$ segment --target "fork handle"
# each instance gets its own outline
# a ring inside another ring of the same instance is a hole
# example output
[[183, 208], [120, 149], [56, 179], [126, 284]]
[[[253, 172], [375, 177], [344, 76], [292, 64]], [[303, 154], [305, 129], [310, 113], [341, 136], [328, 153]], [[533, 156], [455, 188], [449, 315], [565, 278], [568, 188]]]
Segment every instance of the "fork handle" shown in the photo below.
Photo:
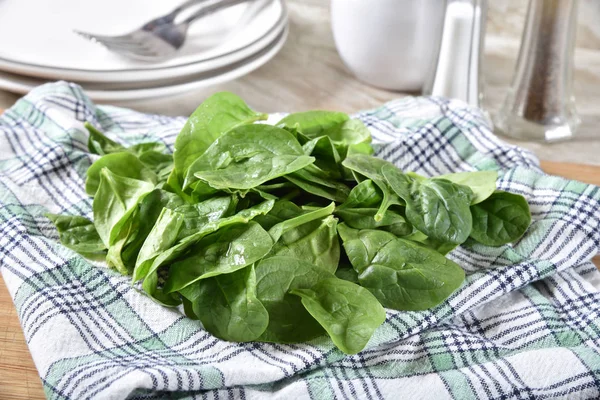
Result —
[[[184, 20], [181, 24], [189, 24], [198, 19], [216, 12], [226, 8], [254, 0], [222, 0], [215, 3], [203, 7], [195, 12]], [[206, 1], [204, 0], [190, 0], [193, 1]]]

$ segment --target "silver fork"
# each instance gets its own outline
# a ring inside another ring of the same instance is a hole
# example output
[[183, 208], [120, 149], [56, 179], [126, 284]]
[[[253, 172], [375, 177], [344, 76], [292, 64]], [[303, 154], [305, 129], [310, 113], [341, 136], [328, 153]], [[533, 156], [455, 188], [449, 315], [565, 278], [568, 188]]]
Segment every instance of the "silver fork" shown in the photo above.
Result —
[[189, 0], [168, 14], [157, 18], [147, 23], [140, 28], [126, 34], [117, 36], [106, 36], [75, 30], [74, 32], [89, 40], [104, 46], [109, 50], [124, 56], [145, 61], [158, 61], [171, 57], [183, 44], [186, 38], [188, 28], [191, 23], [201, 18], [235, 5], [254, 0], [220, 0], [203, 6], [180, 22], [175, 23], [176, 17], [184, 10], [195, 4], [208, 2], [208, 0]]

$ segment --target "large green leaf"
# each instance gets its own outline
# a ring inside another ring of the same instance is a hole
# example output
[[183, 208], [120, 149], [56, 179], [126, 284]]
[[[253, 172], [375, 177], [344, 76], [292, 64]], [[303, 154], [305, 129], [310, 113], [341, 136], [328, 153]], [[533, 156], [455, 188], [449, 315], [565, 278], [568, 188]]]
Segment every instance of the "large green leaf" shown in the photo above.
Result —
[[371, 136], [369, 131], [360, 120], [354, 119], [350, 119], [345, 113], [326, 111], [320, 111], [318, 110], [291, 114], [285, 117], [276, 124], [291, 129], [296, 129], [311, 140], [323, 136], [327, 136], [335, 146], [338, 153], [342, 159], [345, 158], [349, 147], [359, 145], [365, 145], [370, 148]]
[[152, 183], [130, 178], [122, 177], [113, 173], [108, 168], [103, 168], [100, 172], [100, 182], [93, 203], [94, 222], [99, 236], [108, 249], [118, 234], [121, 227], [119, 223], [124, 223], [127, 219], [129, 213], [133, 212], [141, 197], [153, 190], [154, 186]]
[[322, 136], [329, 136], [329, 134], [339, 129], [340, 126], [349, 119], [348, 115], [340, 112], [324, 111], [317, 110], [315, 111], [311, 111], [289, 114], [277, 123], [276, 125], [290, 128], [295, 128], [297, 129], [309, 138], [312, 139]]
[[102, 253], [106, 250], [106, 246], [100, 238], [92, 221], [80, 216], [66, 215], [61, 215], [48, 213], [44, 215], [51, 220], [58, 230], [61, 243], [65, 246], [85, 256], [97, 253]]
[[346, 230], [344, 236], [344, 248], [353, 267], [357, 271], [360, 285], [366, 288], [377, 297], [383, 306], [389, 308], [412, 311], [428, 309], [442, 302], [456, 290], [462, 283], [464, 279], [464, 271], [456, 264], [437, 252], [412, 242], [396, 237], [390, 233], [374, 230], [365, 230], [348, 232], [349, 228], [341, 228]]
[[298, 296], [290, 294], [290, 290], [299, 289], [307, 289], [315, 285], [319, 280], [334, 277], [332, 273], [300, 259], [285, 257], [271, 257], [263, 260], [256, 266], [257, 297], [268, 311], [269, 315], [269, 323], [265, 331], [257, 340], [261, 341], [283, 343], [292, 343], [305, 341], [316, 337], [324, 333], [324, 329], [310, 314], [302, 304]]
[[[159, 225], [159, 219], [140, 250], [133, 275], [133, 282], [155, 274], [158, 268], [179, 257], [191, 247], [207, 235], [229, 225], [247, 223], [258, 215], [263, 215], [269, 212], [275, 201], [269, 200], [241, 211], [232, 216], [211, 221], [203, 225], [199, 230], [188, 236], [179, 238], [184, 219], [184, 215], [177, 212], [169, 212], [165, 217], [165, 222]], [[154, 291], [155, 278], [151, 277], [148, 283], [144, 280], [144, 289], [150, 293]]]
[[302, 289], [292, 289], [291, 293], [300, 296], [303, 305], [309, 312], [325, 329], [337, 347], [347, 354], [355, 354], [361, 351], [366, 345], [376, 329], [385, 321], [386, 314], [384, 309], [376, 298], [367, 290], [358, 285], [348, 281], [336, 278], [328, 278], [319, 281], [310, 288]]
[[372, 208], [377, 206], [382, 203], [383, 198], [381, 191], [370, 179], [366, 179], [355, 186], [350, 192], [346, 201], [338, 206], [338, 210], [352, 208]]
[[472, 223], [471, 213], [469, 208], [473, 194], [470, 188], [444, 179], [413, 179], [392, 166], [386, 166], [383, 170], [383, 175], [391, 187], [406, 203], [406, 218], [414, 227], [432, 239], [442, 242], [461, 244], [467, 239], [471, 231]]
[[315, 158], [305, 155], [298, 141], [288, 132], [282, 129], [262, 124], [255, 124], [238, 127], [222, 135], [190, 167], [184, 183], [184, 188], [198, 179], [203, 180], [216, 189], [248, 189], [253, 188], [273, 179], [301, 169], [313, 162]]
[[274, 245], [268, 256], [282, 256], [294, 258], [309, 262], [326, 270], [332, 273], [336, 271], [340, 257], [340, 251], [339, 240], [337, 234], [337, 219], [330, 215], [325, 218], [313, 220], [300, 225], [294, 229], [287, 230]]
[[191, 164], [208, 149], [211, 144], [224, 133], [238, 126], [267, 118], [266, 114], [258, 113], [252, 110], [236, 95], [226, 92], [219, 92], [208, 98], [192, 113], [175, 141], [174, 162], [176, 173], [179, 183], [183, 181]]
[[250, 266], [232, 273], [196, 282], [182, 290], [182, 294], [192, 302], [194, 314], [198, 316], [205, 328], [212, 334], [221, 339], [230, 341], [245, 342], [255, 340], [265, 331], [269, 322], [269, 316], [267, 311], [256, 295], [256, 276], [254, 267]]
[[471, 206], [471, 211], [473, 218], [473, 228], [471, 232], [471, 237], [480, 243], [491, 246], [498, 246], [513, 242], [518, 239], [525, 233], [531, 222], [531, 216], [528, 203], [524, 197], [516, 194], [501, 191], [497, 191], [481, 203]]
[[273, 243], [271, 237], [258, 223], [251, 221], [245, 224], [237, 224], [224, 227], [211, 234], [207, 235], [196, 244], [189, 249], [190, 256], [171, 265], [168, 278], [163, 289], [165, 293], [177, 291], [197, 281], [223, 274], [229, 274], [247, 266], [261, 259], [271, 250]]
[[496, 189], [496, 181], [498, 177], [497, 171], [476, 171], [474, 172], [462, 172], [443, 175], [436, 177], [439, 179], [445, 179], [457, 184], [463, 185], [469, 187], [473, 192], [473, 197], [470, 204], [477, 204], [488, 198]]
[[143, 181], [155, 184], [157, 181], [157, 175], [145, 165], [134, 155], [128, 152], [106, 154], [94, 162], [87, 171], [86, 188], [86, 193], [91, 196], [95, 196], [99, 186], [101, 177], [100, 178], [101, 171], [105, 168], [114, 174], [119, 176]]
[[466, 186], [458, 185], [444, 179], [429, 179], [424, 181], [414, 181], [411, 190], [411, 196], [406, 207], [406, 216], [409, 222], [413, 224], [415, 228], [424, 233], [429, 237], [438, 241], [461, 244], [468, 238], [472, 227], [472, 219], [469, 207], [472, 191]]

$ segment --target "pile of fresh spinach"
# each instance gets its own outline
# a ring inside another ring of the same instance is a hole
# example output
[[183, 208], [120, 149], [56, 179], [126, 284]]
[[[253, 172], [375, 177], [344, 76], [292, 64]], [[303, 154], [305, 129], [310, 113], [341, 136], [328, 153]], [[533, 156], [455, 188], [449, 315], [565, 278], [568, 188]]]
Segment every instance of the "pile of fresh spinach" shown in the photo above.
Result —
[[47, 215], [56, 225], [63, 244], [89, 258], [102, 257], [110, 267], [133, 278], [153, 300], [168, 306], [182, 305], [187, 316], [200, 320], [209, 333], [229, 341], [301, 342], [328, 333], [337, 347], [349, 354], [360, 352], [386, 316], [384, 307], [399, 310], [424, 310], [443, 302], [464, 281], [464, 271], [444, 254], [468, 240], [492, 246], [504, 245], [521, 237], [530, 224], [529, 206], [522, 196], [496, 190], [496, 171], [458, 173], [430, 178], [404, 172], [388, 162], [372, 156], [370, 131], [360, 122], [338, 112], [316, 111], [290, 114], [273, 126], [257, 122], [268, 116], [252, 111], [241, 99], [230, 93], [219, 93], [209, 98], [192, 114], [177, 138], [172, 155], [161, 143], [145, 143], [125, 148], [88, 124], [90, 152], [101, 156], [88, 169], [85, 190], [93, 199], [93, 222], [81, 216]]

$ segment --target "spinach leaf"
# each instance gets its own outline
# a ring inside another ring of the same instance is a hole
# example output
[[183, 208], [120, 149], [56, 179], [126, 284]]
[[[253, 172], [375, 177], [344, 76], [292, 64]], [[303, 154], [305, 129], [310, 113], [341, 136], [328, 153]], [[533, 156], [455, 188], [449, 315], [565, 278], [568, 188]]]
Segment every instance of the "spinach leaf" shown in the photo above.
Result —
[[184, 203], [179, 196], [160, 189], [156, 189], [144, 196], [138, 204], [137, 210], [131, 213], [128, 219], [121, 229], [113, 245], [109, 248], [109, 252], [107, 256], [107, 261], [118, 267], [118, 269], [127, 270], [129, 275], [133, 270], [137, 256], [143, 244], [161, 213], [163, 208], [175, 209]]
[[478, 242], [490, 246], [498, 246], [513, 242], [518, 239], [525, 233], [531, 222], [531, 216], [528, 203], [524, 197], [516, 194], [501, 191], [497, 191], [481, 203], [471, 206], [471, 211], [473, 218], [473, 228], [470, 236]]
[[414, 179], [409, 177], [390, 165], [383, 168], [383, 174], [395, 193], [406, 201], [406, 216], [409, 222], [417, 229], [436, 241], [461, 244], [468, 238], [473, 224], [469, 207], [473, 193], [469, 187], [456, 184], [444, 179]]
[[88, 145], [89, 152], [93, 154], [103, 155], [111, 153], [120, 152], [125, 150], [125, 147], [109, 138], [91, 124], [89, 122], [85, 122], [84, 125], [89, 132]]
[[275, 178], [285, 175], [303, 168], [312, 163], [315, 158], [304, 155], [302, 148], [295, 138], [285, 130], [264, 124], [257, 124], [238, 127], [222, 135], [191, 165], [184, 183], [184, 188], [199, 178], [207, 183], [215, 189], [248, 189], [253, 188]]
[[172, 249], [177, 240], [179, 231], [184, 221], [184, 215], [168, 208], [163, 208], [159, 216], [145, 240], [138, 254], [135, 267], [133, 273], [132, 283], [144, 278], [150, 273], [155, 271], [161, 264], [157, 265], [153, 268], [153, 263], [157, 258], [172, 255], [172, 254], [166, 254], [170, 249], [173, 254]]
[[85, 188], [87, 194], [93, 197], [97, 192], [100, 182], [100, 175], [102, 170], [106, 168], [114, 174], [119, 176], [143, 181], [156, 184], [157, 180], [156, 174], [149, 169], [134, 155], [128, 152], [120, 152], [105, 155], [94, 162], [87, 171], [86, 187]]
[[389, 209], [383, 214], [383, 218], [377, 222], [374, 218], [378, 210], [375, 208], [338, 208], [335, 212], [349, 227], [357, 229], [375, 229], [379, 228], [390, 232], [397, 236], [405, 236], [411, 234], [413, 229], [412, 225], [399, 213]]
[[269, 322], [269, 316], [267, 310], [256, 296], [256, 275], [253, 265], [230, 274], [221, 275], [194, 283], [182, 290], [182, 295], [192, 297], [193, 311], [199, 318], [208, 332], [221, 339], [229, 341], [245, 342], [256, 340], [265, 330]]
[[428, 237], [423, 233], [419, 231], [415, 231], [408, 236], [404, 236], [403, 239], [409, 240], [420, 244], [430, 249], [434, 250], [443, 255], [447, 254], [453, 250], [458, 246], [457, 244], [439, 241], [433, 239]]
[[[203, 225], [194, 233], [180, 239], [180, 231], [185, 216], [177, 212], [167, 213], [164, 221], [158, 220], [139, 253], [133, 275], [133, 282], [156, 274], [157, 269], [168, 262], [174, 260], [185, 253], [188, 249], [207, 235], [225, 226], [241, 223], [247, 223], [255, 217], [269, 212], [275, 201], [269, 200], [241, 211], [232, 216], [211, 221]], [[144, 289], [149, 293], [153, 291], [154, 278], [147, 283], [144, 279]]]
[[258, 339], [260, 341], [280, 343], [295, 343], [310, 340], [324, 333], [324, 329], [310, 314], [302, 304], [300, 298], [289, 293], [290, 290], [310, 288], [322, 279], [335, 277], [332, 273], [299, 259], [286, 257], [272, 257], [261, 260], [256, 267], [256, 296], [269, 313], [269, 322], [267, 328]]
[[381, 192], [372, 180], [368, 179], [357, 184], [351, 191], [346, 201], [339, 205], [337, 208], [339, 210], [351, 208], [371, 208], [380, 204], [383, 199]]
[[[278, 241], [284, 233], [288, 232], [295, 228], [318, 219], [320, 219], [329, 215], [334, 211], [335, 204], [333, 203], [326, 207], [317, 209], [310, 212], [305, 212], [294, 204], [288, 201], [283, 201], [276, 203], [278, 207], [273, 209], [267, 216], [271, 218], [271, 221], [278, 221], [269, 227], [269, 233], [275, 243]], [[266, 217], [262, 217], [264, 221]]]
[[134, 211], [141, 197], [154, 189], [154, 185], [148, 182], [119, 176], [113, 173], [108, 168], [103, 168], [100, 172], [100, 182], [93, 203], [94, 223], [99, 236], [107, 248], [113, 243], [118, 234], [122, 224], [127, 220], [129, 214]]
[[126, 261], [122, 257], [122, 253], [124, 248], [132, 239], [135, 235], [139, 221], [137, 217], [137, 211], [135, 208], [132, 212], [128, 213], [126, 217], [120, 222], [114, 238], [112, 239], [106, 255], [106, 261], [109, 267], [115, 269], [124, 275], [129, 275], [133, 270], [133, 266], [129, 265], [126, 265]]
[[456, 264], [435, 251], [385, 232], [375, 230], [347, 231], [351, 228], [342, 228], [346, 230], [343, 237], [345, 250], [354, 268], [357, 272], [360, 285], [372, 292], [379, 300], [384, 307], [409, 311], [424, 310], [432, 307], [442, 302], [460, 286], [464, 279], [464, 271]]
[[[337, 219], [332, 216], [311, 221], [300, 225], [294, 229], [287, 230], [274, 245], [268, 256], [280, 256], [291, 257], [303, 260], [322, 268], [332, 273], [336, 271], [340, 257], [340, 247], [336, 229], [337, 225]], [[307, 216], [313, 213], [309, 213], [296, 218], [297, 219]]]
[[276, 124], [279, 126], [296, 129], [309, 138], [312, 139], [322, 136], [326, 136], [330, 138], [342, 159], [345, 158], [350, 146], [362, 144], [367, 146], [371, 141], [371, 136], [369, 131], [360, 120], [355, 119], [351, 120], [346, 114], [338, 112], [322, 111], [309, 111], [305, 112], [291, 114], [285, 117]]
[[336, 271], [335, 274], [337, 278], [341, 279], [357, 284], [359, 284], [357, 272], [350, 266], [344, 265], [345, 266], [340, 265]]
[[303, 305], [309, 312], [325, 329], [336, 346], [346, 354], [356, 354], [364, 348], [375, 331], [386, 319], [386, 314], [384, 309], [375, 297], [367, 290], [351, 282], [335, 278], [328, 278], [319, 281], [310, 288], [302, 289], [292, 289], [290, 293], [300, 296]]
[[310, 155], [315, 157], [314, 166], [318, 168], [325, 173], [327, 178], [338, 179], [342, 178], [340, 166], [341, 158], [334, 144], [328, 136], [321, 136], [316, 138], [309, 140], [302, 145], [304, 151], [306, 155]]
[[339, 202], [344, 202], [347, 198], [351, 190], [344, 184], [323, 176], [319, 172], [318, 168], [313, 165], [308, 166], [283, 177], [290, 181], [304, 191], [329, 200]]
[[303, 134], [312, 139], [321, 136], [327, 135], [336, 130], [345, 122], [349, 120], [349, 118], [347, 114], [339, 112], [323, 111], [317, 110], [290, 114], [279, 121], [276, 125], [288, 128], [294, 128], [298, 130]]
[[[384, 167], [391, 168], [398, 170], [394, 165], [384, 160], [374, 157], [362, 154], [351, 154], [343, 161], [343, 165], [355, 173], [363, 176], [371, 180], [378, 187], [382, 194], [382, 200], [374, 219], [380, 221], [383, 217], [386, 210], [393, 205], [404, 205], [405, 203], [401, 195], [395, 193], [386, 179], [383, 174]], [[357, 179], [358, 182], [363, 179]]]
[[61, 215], [48, 213], [44, 215], [51, 220], [58, 230], [61, 243], [67, 247], [83, 255], [90, 255], [96, 253], [104, 253], [107, 248], [100, 238], [92, 221], [80, 216], [66, 215]]
[[458, 244], [463, 243], [469, 236], [472, 226], [472, 219], [469, 207], [472, 191], [466, 186], [458, 185], [444, 179], [430, 179], [423, 181], [413, 181], [410, 200], [407, 201], [406, 212], [407, 219], [419, 230], [434, 240]]
[[273, 242], [270, 236], [258, 223], [251, 221], [246, 224], [237, 224], [224, 227], [211, 234], [207, 235], [189, 250], [190, 256], [171, 265], [168, 278], [163, 289], [165, 293], [177, 291], [197, 281], [219, 275], [232, 273], [261, 259], [272, 249]]
[[473, 197], [471, 201], [471, 205], [480, 203], [489, 197], [496, 189], [496, 181], [499, 174], [495, 171], [478, 171], [474, 172], [463, 172], [443, 175], [436, 177], [439, 179], [445, 179], [457, 184], [469, 187], [473, 192]]
[[203, 228], [207, 223], [216, 221], [222, 218], [228, 217], [234, 214], [238, 200], [235, 196], [228, 195], [226, 196], [219, 196], [208, 199], [199, 203], [182, 205], [174, 209], [184, 216], [184, 222], [182, 228], [179, 233], [178, 239], [182, 239], [195, 233]]
[[213, 95], [204, 101], [191, 115], [176, 139], [174, 149], [174, 166], [178, 179], [173, 182], [183, 182], [192, 163], [206, 151], [212, 143], [224, 133], [240, 125], [252, 123], [259, 120], [267, 119], [267, 114], [257, 113], [252, 110], [238, 97], [231, 93], [222, 92]]

